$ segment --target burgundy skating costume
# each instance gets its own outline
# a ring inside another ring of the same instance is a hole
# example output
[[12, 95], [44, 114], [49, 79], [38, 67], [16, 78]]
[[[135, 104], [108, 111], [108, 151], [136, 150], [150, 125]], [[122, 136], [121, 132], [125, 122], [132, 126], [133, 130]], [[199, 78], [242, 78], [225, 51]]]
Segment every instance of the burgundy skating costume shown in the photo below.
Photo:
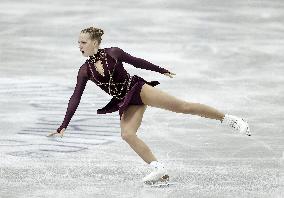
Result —
[[[163, 74], [165, 73], [169, 73], [169, 71], [140, 58], [134, 57], [117, 47], [112, 47], [110, 48], [98, 49], [98, 52], [93, 56], [92, 56], [80, 67], [77, 78], [77, 83], [74, 91], [69, 101], [68, 106], [64, 120], [61, 126], [56, 131], [60, 132], [62, 128], [67, 128], [68, 125], [78, 106], [85, 87], [88, 80], [92, 81], [107, 93], [113, 97], [109, 103], [104, 107], [97, 110], [97, 114], [104, 114], [114, 112], [119, 110], [120, 118], [121, 118], [123, 111], [130, 105], [142, 105], [143, 103], [140, 97], [140, 93], [142, 86], [146, 83], [152, 86], [158, 85], [159, 81], [154, 81], [148, 82], [142, 78], [136, 75], [132, 76], [124, 69], [122, 62], [126, 62], [138, 68], [140, 68], [155, 71]], [[95, 69], [95, 63], [100, 60], [101, 61], [104, 69], [104, 77]]]

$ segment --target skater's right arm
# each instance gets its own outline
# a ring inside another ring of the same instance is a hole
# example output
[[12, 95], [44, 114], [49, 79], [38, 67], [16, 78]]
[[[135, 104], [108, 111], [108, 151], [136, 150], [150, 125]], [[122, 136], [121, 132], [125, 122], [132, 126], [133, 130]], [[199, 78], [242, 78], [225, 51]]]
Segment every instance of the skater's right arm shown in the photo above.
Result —
[[61, 134], [62, 136], [65, 129], [66, 129], [79, 104], [88, 79], [87, 68], [87, 64], [86, 66], [85, 64], [81, 66], [78, 72], [77, 78], [77, 82], [73, 93], [71, 97], [70, 98], [65, 116], [63, 121], [61, 125], [57, 130], [56, 132], [59, 133], [63, 133]]

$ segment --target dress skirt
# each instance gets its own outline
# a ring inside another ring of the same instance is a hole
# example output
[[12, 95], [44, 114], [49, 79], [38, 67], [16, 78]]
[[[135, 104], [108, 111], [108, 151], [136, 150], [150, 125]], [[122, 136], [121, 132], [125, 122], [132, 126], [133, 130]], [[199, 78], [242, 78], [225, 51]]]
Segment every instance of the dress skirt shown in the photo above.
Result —
[[159, 84], [161, 84], [157, 81], [151, 81], [149, 82], [142, 78], [142, 77], [135, 75], [134, 75], [131, 80], [129, 91], [127, 92], [123, 98], [124, 99], [118, 99], [114, 97], [111, 100], [106, 106], [102, 108], [97, 110], [97, 113], [100, 114], [113, 113], [111, 112], [119, 111], [120, 119], [121, 119], [123, 113], [127, 108], [130, 105], [144, 105], [144, 104], [141, 99], [140, 94], [142, 87], [145, 83], [146, 83], [153, 87]]

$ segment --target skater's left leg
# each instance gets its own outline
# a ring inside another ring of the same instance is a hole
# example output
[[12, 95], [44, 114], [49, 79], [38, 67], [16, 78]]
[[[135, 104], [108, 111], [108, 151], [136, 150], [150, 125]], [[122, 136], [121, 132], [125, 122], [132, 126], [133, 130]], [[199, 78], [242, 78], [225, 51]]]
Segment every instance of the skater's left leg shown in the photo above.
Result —
[[207, 118], [215, 119], [221, 121], [223, 125], [229, 126], [235, 129], [242, 134], [251, 135], [248, 123], [244, 120], [238, 117], [225, 114], [212, 107], [202, 104], [189, 102], [179, 99], [162, 91], [159, 89], [146, 84], [144, 84], [140, 93], [141, 98], [143, 103], [150, 106], [161, 108], [175, 112], [196, 115]]
[[143, 103], [150, 106], [161, 108], [172, 111], [178, 113], [197, 115], [208, 118], [222, 121], [224, 117], [224, 114], [216, 109], [206, 105], [197, 103], [188, 102], [177, 98], [164, 92], [161, 90], [155, 87], [153, 87], [147, 84], [144, 84], [140, 93], [141, 98]]

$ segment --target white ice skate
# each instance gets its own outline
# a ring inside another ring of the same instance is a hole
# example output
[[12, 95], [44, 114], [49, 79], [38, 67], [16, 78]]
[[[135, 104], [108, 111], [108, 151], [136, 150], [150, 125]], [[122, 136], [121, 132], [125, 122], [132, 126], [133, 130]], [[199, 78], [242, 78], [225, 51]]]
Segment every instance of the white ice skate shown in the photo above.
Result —
[[150, 174], [144, 177], [142, 181], [146, 184], [151, 185], [153, 185], [159, 183], [165, 183], [169, 181], [169, 176], [168, 176], [166, 168], [162, 164], [155, 161], [150, 164], [154, 169]]
[[232, 115], [228, 115], [226, 114], [222, 122], [222, 124], [229, 126], [233, 128], [239, 132], [239, 133], [249, 135], [247, 136], [251, 136], [251, 135], [248, 123], [243, 119]]

